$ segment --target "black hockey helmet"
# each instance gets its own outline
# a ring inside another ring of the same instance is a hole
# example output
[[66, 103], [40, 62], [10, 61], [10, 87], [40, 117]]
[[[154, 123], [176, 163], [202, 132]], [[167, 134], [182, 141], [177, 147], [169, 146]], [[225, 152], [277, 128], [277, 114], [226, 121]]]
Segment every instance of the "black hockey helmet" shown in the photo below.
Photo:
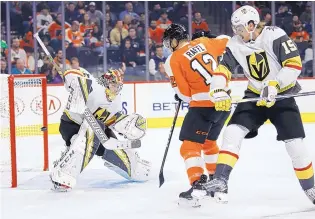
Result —
[[192, 40], [202, 37], [212, 38], [216, 38], [217, 36], [213, 34], [209, 31], [197, 31], [199, 32], [195, 32], [192, 36]]
[[[165, 30], [163, 38], [163, 45], [173, 51], [177, 47], [179, 42], [182, 40], [189, 40], [189, 35], [186, 29], [183, 25], [175, 23], [170, 24], [166, 30]], [[173, 39], [176, 39], [177, 43], [178, 44], [174, 47], [171, 46], [171, 43]]]

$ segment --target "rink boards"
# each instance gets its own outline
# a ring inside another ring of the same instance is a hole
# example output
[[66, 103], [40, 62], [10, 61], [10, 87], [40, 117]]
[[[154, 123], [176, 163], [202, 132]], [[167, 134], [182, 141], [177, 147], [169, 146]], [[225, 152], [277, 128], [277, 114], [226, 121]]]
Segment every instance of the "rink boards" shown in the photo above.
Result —
[[[147, 118], [148, 128], [159, 128], [170, 127], [175, 112], [176, 102], [174, 99], [174, 92], [169, 83], [165, 82], [156, 82], [154, 83], [129, 83], [125, 84], [122, 93], [122, 102], [121, 109], [124, 113], [128, 114], [136, 112]], [[17, 88], [15, 92], [16, 98], [16, 104], [19, 108], [16, 117], [18, 129], [23, 129], [24, 125], [31, 125], [35, 127], [39, 127], [38, 121], [41, 114], [41, 110], [36, 103], [38, 96], [35, 92], [29, 91], [27, 93], [21, 88]], [[47, 89], [48, 97], [48, 119], [49, 127], [48, 129], [50, 134], [58, 134], [59, 122], [68, 97], [68, 93], [62, 85], [49, 85]], [[315, 123], [315, 96], [295, 98], [302, 114], [303, 123]], [[245, 90], [247, 85], [247, 81], [233, 81], [230, 85], [233, 99], [241, 99]], [[302, 92], [315, 90], [315, 79], [304, 79], [299, 81], [303, 89]], [[188, 103], [183, 103], [181, 108], [176, 126], [180, 126], [182, 124], [183, 118], [188, 109]], [[5, 115], [1, 115], [1, 126], [6, 125], [6, 121]], [[1, 94], [1, 102], [5, 99]], [[41, 134], [40, 129], [37, 134]]]

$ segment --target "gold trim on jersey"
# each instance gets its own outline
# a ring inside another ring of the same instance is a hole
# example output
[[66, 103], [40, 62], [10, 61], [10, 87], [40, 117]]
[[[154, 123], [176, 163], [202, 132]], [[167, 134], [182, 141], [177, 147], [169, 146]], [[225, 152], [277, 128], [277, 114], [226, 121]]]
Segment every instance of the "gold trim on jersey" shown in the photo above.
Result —
[[219, 64], [215, 71], [214, 75], [217, 75], [224, 74], [228, 80], [229, 82], [231, 79], [232, 73], [230, 71], [227, 67], [221, 64]]
[[88, 165], [91, 159], [90, 160], [93, 151], [94, 141], [94, 134], [92, 131], [90, 134], [89, 130], [87, 130], [86, 135], [87, 138], [85, 151], [84, 160], [84, 161], [81, 171]]
[[282, 66], [284, 67], [288, 66], [287, 67], [299, 68], [297, 69], [302, 68], [302, 62], [300, 56], [296, 56], [291, 58], [285, 60], [285, 61], [282, 62]]
[[78, 122], [73, 119], [72, 118], [70, 115], [69, 111], [65, 109], [63, 112], [64, 114], [62, 115], [66, 116], [67, 120], [68, 118], [70, 122], [71, 121], [75, 123], [80, 125]]
[[89, 94], [88, 89], [87, 80], [84, 78], [79, 78], [81, 86], [82, 89], [85, 97], [86, 102], [88, 99]]
[[79, 70], [73, 69], [71, 69], [64, 72], [64, 77], [67, 75], [73, 73], [71, 74], [76, 74], [80, 76], [84, 76], [83, 72]]

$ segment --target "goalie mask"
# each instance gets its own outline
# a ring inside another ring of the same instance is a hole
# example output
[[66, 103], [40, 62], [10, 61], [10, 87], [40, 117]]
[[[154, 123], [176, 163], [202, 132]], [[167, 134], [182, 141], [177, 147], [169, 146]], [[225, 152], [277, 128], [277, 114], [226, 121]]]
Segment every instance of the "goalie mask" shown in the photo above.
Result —
[[100, 77], [98, 78], [98, 82], [105, 87], [105, 93], [108, 100], [108, 101], [112, 102], [116, 97], [122, 89], [123, 85], [123, 78], [122, 74], [119, 70], [109, 69], [107, 72]]

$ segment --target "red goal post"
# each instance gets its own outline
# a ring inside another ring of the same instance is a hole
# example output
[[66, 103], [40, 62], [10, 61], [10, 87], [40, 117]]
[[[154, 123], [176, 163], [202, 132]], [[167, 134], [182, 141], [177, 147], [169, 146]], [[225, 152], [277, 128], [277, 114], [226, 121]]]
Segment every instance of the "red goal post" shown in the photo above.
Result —
[[[48, 144], [48, 120], [47, 97], [47, 81], [45, 75], [1, 75], [1, 97], [0, 102], [1, 124], [1, 151], [9, 150], [9, 153], [1, 156], [1, 172], [11, 172], [11, 176], [7, 176], [11, 182], [10, 187], [17, 187], [18, 181], [18, 172], [23, 171], [23, 168], [27, 166], [28, 169], [39, 168], [42, 170], [47, 171], [49, 167]], [[43, 158], [39, 158], [37, 155], [39, 150], [36, 148], [34, 152], [31, 148], [26, 148], [31, 144], [43, 146], [42, 153]], [[41, 165], [37, 166], [28, 166], [28, 164], [35, 163], [36, 159], [43, 159]], [[16, 156], [19, 151], [19, 147], [22, 148], [24, 153], [19, 157]], [[25, 148], [30, 151], [24, 151]], [[33, 153], [34, 157], [30, 156]]]

